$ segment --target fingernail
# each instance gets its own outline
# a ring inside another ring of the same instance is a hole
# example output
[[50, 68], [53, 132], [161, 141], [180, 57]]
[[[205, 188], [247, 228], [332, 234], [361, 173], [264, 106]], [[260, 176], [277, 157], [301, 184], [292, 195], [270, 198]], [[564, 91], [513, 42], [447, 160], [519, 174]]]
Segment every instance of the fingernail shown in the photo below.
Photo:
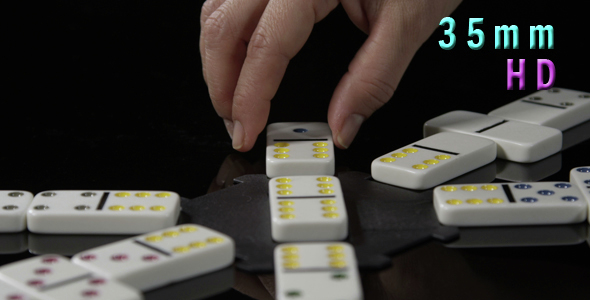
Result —
[[233, 136], [234, 124], [231, 120], [223, 119], [226, 129], [231, 139], [233, 139]]
[[234, 149], [238, 150], [243, 146], [244, 132], [243, 126], [242, 126], [240, 122], [236, 120], [233, 125], [234, 126], [233, 131], [233, 138], [232, 145]]
[[356, 114], [349, 115], [341, 129], [337, 138], [338, 141], [343, 147], [348, 148], [354, 139], [360, 127], [364, 120], [363, 116]]

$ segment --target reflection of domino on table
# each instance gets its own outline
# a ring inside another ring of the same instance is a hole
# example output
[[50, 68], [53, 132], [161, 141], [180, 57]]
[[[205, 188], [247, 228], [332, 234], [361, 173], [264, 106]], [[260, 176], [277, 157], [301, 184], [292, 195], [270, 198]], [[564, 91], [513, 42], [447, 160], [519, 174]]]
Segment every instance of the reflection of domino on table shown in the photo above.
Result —
[[[589, 215], [590, 213], [590, 166], [579, 167], [573, 168], [570, 172], [570, 181], [573, 185], [577, 186], [588, 204], [589, 208]], [[588, 221], [590, 224], [590, 219]]]

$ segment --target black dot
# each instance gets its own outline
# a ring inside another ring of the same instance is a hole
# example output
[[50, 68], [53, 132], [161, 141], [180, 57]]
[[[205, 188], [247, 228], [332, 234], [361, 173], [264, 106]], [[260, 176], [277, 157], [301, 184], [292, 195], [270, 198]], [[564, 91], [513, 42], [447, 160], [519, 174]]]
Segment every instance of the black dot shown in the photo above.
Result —
[[292, 131], [299, 133], [304, 133], [308, 131], [307, 129], [303, 128], [297, 128]]

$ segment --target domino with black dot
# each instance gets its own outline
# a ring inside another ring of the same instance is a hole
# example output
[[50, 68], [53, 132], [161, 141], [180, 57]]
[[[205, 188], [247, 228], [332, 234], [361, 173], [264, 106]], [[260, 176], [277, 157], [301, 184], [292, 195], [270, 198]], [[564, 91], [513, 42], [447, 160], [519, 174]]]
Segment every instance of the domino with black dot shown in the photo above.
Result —
[[327, 123], [317, 122], [287, 122], [285, 123], [275, 123], [267, 125], [266, 172], [268, 177], [303, 175], [334, 175], [335, 171], [335, 163], [334, 148], [331, 131]]
[[317, 299], [328, 300], [363, 300], [363, 294], [354, 249], [349, 243], [303, 243], [291, 244], [280, 244], [275, 248], [274, 255], [276, 290], [276, 300], [298, 299], [303, 300], [313, 300]]
[[348, 218], [340, 181], [335, 176], [319, 176], [293, 176], [277, 177], [269, 179], [269, 197], [271, 213], [271, 224], [272, 238], [278, 242], [315, 241], [333, 241], [345, 239], [348, 234]]
[[582, 222], [587, 219], [588, 209], [587, 203], [577, 188], [568, 182], [532, 182], [528, 183], [507, 183], [473, 184], [439, 186], [434, 189], [433, 196], [434, 207], [440, 224], [454, 226], [494, 226], [517, 225], [569, 224]]
[[[584, 166], [580, 167], [573, 168], [570, 172], [570, 181], [573, 185], [577, 186], [588, 204], [589, 208], [589, 216], [590, 214], [590, 166]], [[590, 217], [588, 221], [590, 224]]]
[[140, 234], [172, 226], [176, 224], [180, 211], [180, 198], [177, 193], [166, 191], [93, 191], [83, 190], [77, 191], [45, 191], [36, 195], [30, 205], [27, 212], [27, 226], [29, 231], [37, 233], [84, 234]]
[[26, 230], [26, 219], [27, 209], [33, 198], [33, 194], [26, 191], [0, 191], [0, 232], [18, 232]]

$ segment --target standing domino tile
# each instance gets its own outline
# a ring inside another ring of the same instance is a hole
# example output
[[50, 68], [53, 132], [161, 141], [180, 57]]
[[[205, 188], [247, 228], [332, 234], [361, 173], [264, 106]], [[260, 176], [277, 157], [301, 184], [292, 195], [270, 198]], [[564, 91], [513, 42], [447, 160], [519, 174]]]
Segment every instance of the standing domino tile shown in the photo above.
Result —
[[299, 175], [334, 175], [335, 171], [335, 162], [334, 149], [331, 131], [327, 123], [315, 122], [292, 122], [290, 123], [274, 123], [267, 126], [266, 172], [268, 177]]
[[555, 128], [562, 131], [584, 122], [590, 119], [590, 93], [560, 88], [553, 88], [546, 90], [538, 91], [522, 99], [517, 100], [490, 112], [489, 115], [509, 120], [519, 121], [523, 122]]
[[310, 300], [320, 299], [325, 300], [362, 300], [363, 296], [354, 250], [350, 244], [344, 243], [302, 243], [298, 244], [283, 244], [276, 247], [274, 253], [274, 257], [276, 288], [276, 300], [287, 300], [291, 299]]
[[0, 280], [5, 282], [17, 289], [36, 299], [46, 300], [83, 299], [124, 300], [139, 300], [144, 298], [140, 292], [115, 281], [109, 280], [93, 274], [88, 270], [73, 264], [65, 257], [57, 255], [43, 255], [5, 265], [0, 268]]
[[19, 232], [26, 229], [26, 219], [27, 209], [33, 198], [32, 193], [25, 191], [0, 191], [0, 232]]
[[300, 176], [278, 177], [269, 180], [269, 199], [270, 203], [272, 236], [275, 241], [282, 242], [307, 241], [319, 241], [342, 240], [348, 235], [348, 218], [340, 182], [335, 176]]
[[376, 158], [371, 165], [371, 175], [375, 180], [389, 184], [412, 189], [427, 189], [437, 185], [494, 161], [496, 157], [496, 145], [492, 140], [467, 135], [448, 132], [443, 132], [431, 136]]
[[[588, 204], [589, 208], [589, 217], [590, 215], [590, 166], [586, 166], [582, 167], [573, 168], [570, 172], [570, 181], [572, 184], [577, 186]], [[590, 224], [590, 217], [588, 221]]]
[[202, 226], [191, 224], [186, 224], [135, 237], [92, 249], [75, 255], [72, 259], [74, 263], [108, 278], [115, 279], [141, 290], [148, 290], [157, 288], [167, 284], [224, 268], [233, 262], [235, 249], [234, 242], [229, 236]]
[[478, 184], [439, 186], [434, 189], [434, 205], [440, 223], [452, 226], [490, 226], [560, 224], [578, 223], [585, 220], [587, 216], [587, 205], [578, 189], [569, 183], [561, 182], [532, 182], [530, 183], [491, 184]]
[[73, 234], [77, 233], [92, 234], [140, 234], [172, 226], [176, 224], [180, 211], [180, 196], [173, 192], [161, 191], [46, 191], [36, 195], [28, 209], [27, 218], [27, 224], [29, 231], [37, 233], [52, 233]]
[[424, 125], [424, 136], [426, 137], [441, 132], [453, 132], [485, 138], [493, 140], [497, 145], [497, 157], [518, 162], [534, 162], [542, 159], [560, 151], [562, 144], [562, 132], [553, 128], [514, 121], [508, 121], [500, 118], [472, 112], [464, 111], [453, 111], [427, 121]]

